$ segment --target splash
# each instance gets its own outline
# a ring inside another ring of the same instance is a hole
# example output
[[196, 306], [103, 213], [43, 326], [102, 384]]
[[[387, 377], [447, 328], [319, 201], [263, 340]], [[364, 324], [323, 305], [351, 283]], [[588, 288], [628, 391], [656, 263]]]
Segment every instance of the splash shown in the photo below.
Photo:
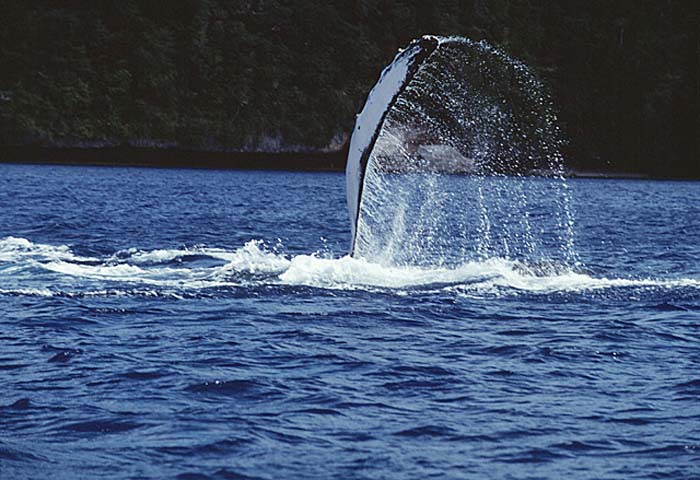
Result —
[[426, 292], [449, 292], [473, 297], [603, 291], [614, 289], [633, 289], [647, 292], [662, 289], [699, 289], [700, 280], [691, 278], [669, 279], [631, 279], [599, 278], [562, 269], [550, 264], [535, 265], [500, 258], [464, 262], [458, 268], [409, 266], [387, 266], [348, 256], [337, 258], [328, 254], [286, 255], [279, 246], [270, 247], [260, 240], [251, 240], [241, 247], [231, 250], [201, 246], [192, 248], [145, 250], [131, 248], [101, 257], [76, 255], [68, 245], [55, 246], [34, 243], [26, 239], [9, 237], [0, 240], [0, 296], [85, 297], [141, 296], [154, 297], [197, 298], [203, 296], [226, 296], [238, 290], [277, 287], [295, 288], [300, 286], [349, 291], [355, 290], [406, 293], [413, 291]]
[[351, 143], [347, 174], [349, 207], [353, 230], [352, 257], [383, 265], [456, 268], [465, 263], [495, 258], [539, 264], [550, 262], [572, 268], [578, 262], [574, 247], [573, 223], [561, 149], [563, 141], [552, 105], [537, 77], [524, 64], [483, 42], [473, 42], [464, 38], [427, 36], [413, 42], [389, 64], [369, 96], [363, 112], [359, 115]]

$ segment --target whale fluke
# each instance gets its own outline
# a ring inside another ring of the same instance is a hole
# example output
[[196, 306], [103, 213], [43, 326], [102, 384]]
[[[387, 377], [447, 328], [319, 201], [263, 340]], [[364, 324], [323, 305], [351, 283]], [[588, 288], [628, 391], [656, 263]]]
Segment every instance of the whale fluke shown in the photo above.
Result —
[[404, 89], [409, 83], [423, 62], [437, 47], [439, 43], [438, 37], [432, 36], [424, 36], [411, 42], [407, 48], [399, 51], [393, 61], [383, 71], [378, 81], [369, 94], [363, 109], [357, 117], [351, 138], [346, 169], [347, 200], [351, 226], [352, 241], [350, 251], [351, 255], [354, 253], [358, 218], [365, 172], [367, 163], [388, 113]]
[[375, 263], [408, 266], [456, 266], [468, 261], [497, 257], [538, 262], [550, 259], [553, 250], [565, 265], [575, 261], [572, 224], [566, 183], [563, 174], [562, 137], [551, 102], [542, 83], [526, 65], [485, 42], [476, 42], [460, 37], [425, 36], [411, 42], [381, 74], [356, 121], [350, 143], [346, 173], [348, 210], [351, 223], [351, 256]]

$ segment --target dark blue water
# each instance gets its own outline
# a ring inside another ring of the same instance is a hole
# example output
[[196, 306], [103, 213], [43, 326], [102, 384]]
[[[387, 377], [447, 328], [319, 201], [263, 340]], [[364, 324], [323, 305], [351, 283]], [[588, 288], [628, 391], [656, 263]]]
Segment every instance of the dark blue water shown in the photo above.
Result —
[[372, 478], [699, 478], [700, 470], [700, 182], [577, 180], [570, 183], [575, 221], [576, 248], [582, 264], [575, 272], [532, 271], [513, 261], [493, 258], [454, 269], [393, 269], [343, 257], [350, 240], [342, 174], [278, 173], [0, 165], [0, 478], [176, 478], [183, 479]]

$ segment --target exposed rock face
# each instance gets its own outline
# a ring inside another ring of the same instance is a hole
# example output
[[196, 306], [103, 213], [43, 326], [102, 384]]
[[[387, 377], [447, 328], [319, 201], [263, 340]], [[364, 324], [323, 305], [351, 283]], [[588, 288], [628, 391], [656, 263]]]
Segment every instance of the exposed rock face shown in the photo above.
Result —
[[348, 132], [339, 132], [332, 138], [328, 144], [320, 147], [312, 147], [307, 145], [299, 144], [287, 143], [281, 134], [266, 134], [256, 138], [249, 137], [242, 149], [234, 151], [268, 153], [333, 153], [341, 151], [344, 147], [348, 140], [349, 136]]
[[417, 148], [416, 153], [424, 171], [436, 173], [461, 174], [471, 174], [476, 172], [476, 166], [473, 159], [465, 157], [455, 148], [449, 145], [439, 144], [422, 145]]
[[392, 152], [380, 152], [377, 164], [383, 173], [429, 173], [452, 174], [476, 174], [478, 169], [473, 159], [465, 157], [458, 149], [448, 144], [434, 144], [410, 145], [402, 151], [402, 155], [397, 155]]
[[349, 136], [347, 132], [339, 132], [331, 139], [329, 143], [320, 147], [287, 142], [281, 134], [274, 134], [250, 135], [242, 147], [235, 147], [227, 146], [212, 138], [199, 145], [186, 145], [176, 141], [164, 139], [144, 138], [137, 138], [124, 141], [112, 139], [87, 140], [73, 139], [53, 139], [29, 138], [22, 145], [52, 148], [91, 149], [110, 148], [127, 146], [128, 147], [158, 150], [167, 149], [177, 149], [209, 152], [234, 153], [301, 154], [305, 153], [316, 154], [337, 153], [342, 151], [346, 144]]

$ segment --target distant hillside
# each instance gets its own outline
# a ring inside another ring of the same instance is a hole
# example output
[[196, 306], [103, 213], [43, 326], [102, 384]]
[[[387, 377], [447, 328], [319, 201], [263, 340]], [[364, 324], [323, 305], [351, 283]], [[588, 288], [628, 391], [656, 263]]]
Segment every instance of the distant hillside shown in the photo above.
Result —
[[554, 2], [533, 0], [353, 0], [186, 0], [174, 2], [151, 0], [64, 0], [0, 0], [0, 145], [36, 143], [47, 145], [93, 146], [122, 144], [213, 150], [338, 150], [373, 83], [398, 49], [420, 34], [455, 34], [489, 41], [532, 66], [545, 81], [560, 109], [560, 119], [570, 141], [567, 154], [571, 166], [583, 170], [604, 170], [647, 173], [665, 176], [700, 177], [700, 9], [692, 2], [677, 0], [599, 0]]

